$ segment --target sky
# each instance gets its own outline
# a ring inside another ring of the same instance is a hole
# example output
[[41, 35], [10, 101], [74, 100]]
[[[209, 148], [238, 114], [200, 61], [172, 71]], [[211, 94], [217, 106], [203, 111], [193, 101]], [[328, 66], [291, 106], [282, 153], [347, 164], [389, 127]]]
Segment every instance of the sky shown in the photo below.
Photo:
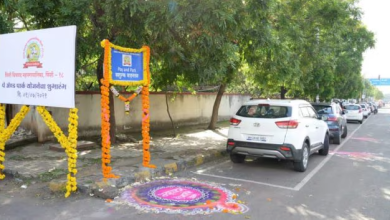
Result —
[[[375, 35], [376, 45], [375, 43], [375, 48], [369, 49], [364, 53], [364, 59], [362, 69], [362, 73], [365, 78], [378, 78], [378, 75], [381, 75], [381, 79], [386, 78], [390, 78], [390, 27], [389, 23], [390, 19], [390, 0], [360, 0], [358, 5], [361, 9], [363, 13], [362, 22], [366, 25], [368, 30], [372, 31]], [[378, 88], [385, 93], [390, 93], [390, 86], [379, 86]]]

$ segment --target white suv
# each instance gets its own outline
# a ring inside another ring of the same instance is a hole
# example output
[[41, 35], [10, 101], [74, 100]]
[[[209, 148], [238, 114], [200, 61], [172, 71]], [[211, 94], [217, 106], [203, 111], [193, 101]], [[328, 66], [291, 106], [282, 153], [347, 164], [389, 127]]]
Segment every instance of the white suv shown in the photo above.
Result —
[[230, 120], [231, 123], [228, 134], [227, 150], [230, 155], [231, 161], [235, 163], [241, 163], [245, 161], [246, 156], [262, 157], [291, 160], [296, 171], [304, 172], [308, 166], [309, 155], [318, 151], [322, 155], [327, 155], [329, 150], [329, 139], [328, 126], [317, 114], [309, 102], [302, 100], [251, 100], [243, 105], [238, 111]]

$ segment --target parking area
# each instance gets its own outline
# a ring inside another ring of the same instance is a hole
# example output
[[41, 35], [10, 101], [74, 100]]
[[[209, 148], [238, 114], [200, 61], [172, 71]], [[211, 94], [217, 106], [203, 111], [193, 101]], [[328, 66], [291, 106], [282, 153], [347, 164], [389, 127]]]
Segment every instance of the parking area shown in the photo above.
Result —
[[[348, 124], [348, 136], [338, 145], [331, 144], [329, 155], [325, 157], [316, 153], [312, 155], [309, 160], [309, 164], [307, 169], [304, 173], [294, 171], [292, 163], [288, 161], [264, 158], [247, 158], [244, 164], [234, 164], [228, 159], [207, 164], [190, 172], [197, 177], [204, 177], [213, 181], [223, 181], [221, 180], [233, 181], [239, 183], [249, 183], [290, 190], [299, 191], [332, 157], [334, 153], [338, 151], [353, 135], [362, 125], [353, 122]], [[363, 124], [367, 122], [368, 118]]]

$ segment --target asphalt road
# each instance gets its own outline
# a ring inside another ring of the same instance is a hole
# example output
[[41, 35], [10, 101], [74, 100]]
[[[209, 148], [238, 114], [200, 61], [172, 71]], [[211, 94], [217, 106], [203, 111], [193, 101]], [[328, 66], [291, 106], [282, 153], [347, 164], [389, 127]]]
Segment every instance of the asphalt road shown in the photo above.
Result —
[[[251, 210], [245, 214], [255, 219], [352, 219], [360, 220], [373, 219], [390, 220], [390, 144], [389, 140], [390, 128], [390, 110], [383, 110], [380, 114], [372, 116], [361, 125], [348, 123], [349, 135], [340, 145], [331, 145], [331, 152], [326, 158], [315, 154], [310, 157], [308, 170], [304, 173], [299, 173], [292, 171], [292, 164], [288, 162], [280, 162], [269, 159], [263, 159], [243, 164], [234, 164], [227, 162], [214, 166], [210, 169], [206, 167], [202, 170], [198, 170], [193, 173], [201, 180], [240, 184], [241, 191], [251, 191], [250, 195], [243, 194], [239, 197], [245, 201]], [[237, 216], [222, 216], [214, 219], [236, 219]]]
[[348, 137], [339, 145], [331, 145], [331, 153], [325, 157], [315, 154], [310, 157], [308, 170], [303, 173], [293, 171], [292, 163], [268, 159], [260, 159], [247, 162], [243, 164], [233, 164], [227, 159], [206, 164], [198, 168], [179, 173], [178, 177], [189, 178], [195, 178], [199, 181], [215, 182], [239, 194], [238, 199], [244, 202], [249, 209], [247, 213], [235, 215], [222, 213], [207, 215], [184, 216], [180, 215], [142, 213], [129, 206], [108, 203], [92, 197], [74, 196], [68, 199], [58, 198], [37, 198], [32, 195], [15, 194], [9, 191], [2, 193], [0, 182], [0, 219], [139, 219], [147, 220], [156, 219], [184, 219], [188, 220], [197, 219], [260, 219], [264, 220], [285, 219], [293, 220], [312, 219], [390, 220], [390, 144], [389, 140], [390, 132], [390, 109], [380, 109], [379, 114], [372, 116], [361, 125], [356, 123], [348, 123]]

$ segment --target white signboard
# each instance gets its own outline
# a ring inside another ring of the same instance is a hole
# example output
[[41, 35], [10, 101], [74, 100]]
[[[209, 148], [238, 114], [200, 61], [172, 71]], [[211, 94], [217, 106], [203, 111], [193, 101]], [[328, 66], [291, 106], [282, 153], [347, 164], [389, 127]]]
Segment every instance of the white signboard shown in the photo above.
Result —
[[76, 26], [63, 27], [16, 33], [0, 35], [0, 103], [29, 105], [71, 108], [75, 108], [75, 52]]

